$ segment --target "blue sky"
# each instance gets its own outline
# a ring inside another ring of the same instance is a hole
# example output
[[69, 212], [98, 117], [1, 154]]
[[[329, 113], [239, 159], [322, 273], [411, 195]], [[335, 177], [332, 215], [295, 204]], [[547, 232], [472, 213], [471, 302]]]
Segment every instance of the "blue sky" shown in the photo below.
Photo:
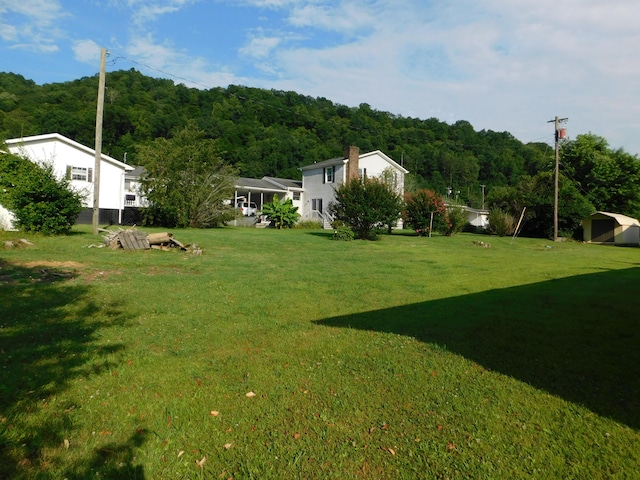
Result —
[[466, 119], [478, 130], [508, 131], [523, 141], [553, 141], [553, 126], [546, 122], [557, 116], [570, 118], [566, 126], [570, 138], [588, 131], [605, 137], [612, 147], [640, 155], [640, 1], [563, 0], [265, 0], [0, 0], [0, 70], [17, 73], [40, 84], [73, 80], [98, 73], [101, 46], [109, 50], [107, 71], [135, 68], [147, 75], [167, 78], [198, 88], [225, 87], [230, 84], [293, 91], [354, 107], [364, 102], [376, 109], [423, 119], [434, 117], [449, 123]]

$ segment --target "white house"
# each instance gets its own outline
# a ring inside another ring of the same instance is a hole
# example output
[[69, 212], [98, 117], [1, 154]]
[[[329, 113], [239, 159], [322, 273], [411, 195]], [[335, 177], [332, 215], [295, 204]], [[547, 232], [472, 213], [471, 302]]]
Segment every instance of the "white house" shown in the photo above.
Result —
[[[61, 178], [65, 176], [70, 180], [71, 187], [83, 195], [83, 209], [77, 221], [79, 223], [92, 223], [94, 184], [95, 150], [80, 144], [57, 133], [47, 134], [7, 140], [5, 143], [11, 153], [22, 156], [38, 163], [51, 163], [56, 174]], [[104, 224], [122, 223], [122, 214], [125, 203], [125, 175], [135, 168], [102, 153], [100, 166], [99, 211], [99, 223]]]
[[[330, 204], [335, 201], [335, 189], [352, 178], [373, 177], [379, 177], [383, 176], [392, 183], [398, 194], [404, 195], [404, 177], [409, 171], [379, 150], [361, 154], [358, 147], [350, 146], [346, 151], [344, 156], [312, 164], [301, 168], [302, 174], [303, 202], [300, 212], [303, 219], [317, 219], [323, 222], [324, 228], [329, 228], [332, 220], [327, 210]], [[402, 227], [402, 220], [398, 220], [398, 226]]]

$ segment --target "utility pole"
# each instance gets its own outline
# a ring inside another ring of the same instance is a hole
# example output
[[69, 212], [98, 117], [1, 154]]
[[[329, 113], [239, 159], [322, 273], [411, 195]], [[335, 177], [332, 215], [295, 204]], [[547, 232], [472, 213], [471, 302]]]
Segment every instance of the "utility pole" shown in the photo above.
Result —
[[559, 181], [559, 140], [565, 138], [565, 134], [564, 129], [560, 130], [560, 124], [566, 122], [569, 118], [560, 118], [556, 116], [553, 121], [551, 120], [546, 123], [554, 123], [555, 141], [555, 167], [554, 190], [554, 241], [559, 241], [558, 230], [558, 213]]
[[102, 131], [105, 84], [105, 74], [107, 50], [104, 48], [101, 49], [101, 56], [98, 95], [96, 120], [95, 139], [95, 157], [94, 174], [93, 213], [92, 222], [94, 235], [98, 235], [99, 211], [100, 177], [102, 138]]

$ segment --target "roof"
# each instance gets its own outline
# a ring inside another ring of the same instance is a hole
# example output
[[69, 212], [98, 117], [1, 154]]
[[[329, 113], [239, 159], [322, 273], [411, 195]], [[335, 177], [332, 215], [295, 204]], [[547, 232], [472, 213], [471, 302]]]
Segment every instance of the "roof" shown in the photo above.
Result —
[[132, 168], [134, 169], [130, 171], [127, 176], [129, 178], [138, 178], [142, 176], [142, 174], [146, 172], [146, 171], [145, 167], [141, 166], [137, 166]]
[[286, 179], [266, 176], [262, 179], [284, 189], [302, 189], [302, 181], [300, 180]]
[[301, 167], [300, 170], [306, 170], [313, 169], [322, 168], [348, 162], [348, 159], [344, 157], [339, 157], [327, 160], [326, 160]]
[[601, 215], [609, 217], [615, 219], [618, 224], [622, 226], [636, 226], [640, 227], [640, 221], [634, 218], [625, 215], [612, 213], [608, 212], [598, 211], [590, 216], [589, 219], [596, 215]]
[[[409, 173], [409, 171], [400, 165], [388, 156], [379, 150], [375, 150], [370, 152], [358, 155], [360, 161], [372, 156], [380, 156], [392, 166], [397, 169], [402, 171], [404, 174]], [[308, 170], [313, 169], [322, 168], [348, 162], [348, 158], [342, 157], [338, 157], [309, 165], [301, 167], [300, 170]]]
[[[8, 146], [18, 146], [41, 142], [54, 141], [59, 141], [95, 157], [95, 150], [57, 133], [51, 133], [49, 134], [45, 134], [12, 139], [6, 140], [5, 143]], [[101, 155], [101, 159], [121, 168], [129, 172], [135, 168], [117, 160], [103, 153]]]

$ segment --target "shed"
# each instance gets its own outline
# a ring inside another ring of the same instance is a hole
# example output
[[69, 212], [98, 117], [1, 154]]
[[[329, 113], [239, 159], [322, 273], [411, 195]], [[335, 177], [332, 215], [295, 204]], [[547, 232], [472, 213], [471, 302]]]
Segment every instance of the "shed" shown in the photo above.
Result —
[[598, 211], [582, 221], [584, 233], [584, 241], [588, 243], [592, 243], [618, 245], [627, 245], [640, 246], [640, 223], [637, 219], [620, 214]]

